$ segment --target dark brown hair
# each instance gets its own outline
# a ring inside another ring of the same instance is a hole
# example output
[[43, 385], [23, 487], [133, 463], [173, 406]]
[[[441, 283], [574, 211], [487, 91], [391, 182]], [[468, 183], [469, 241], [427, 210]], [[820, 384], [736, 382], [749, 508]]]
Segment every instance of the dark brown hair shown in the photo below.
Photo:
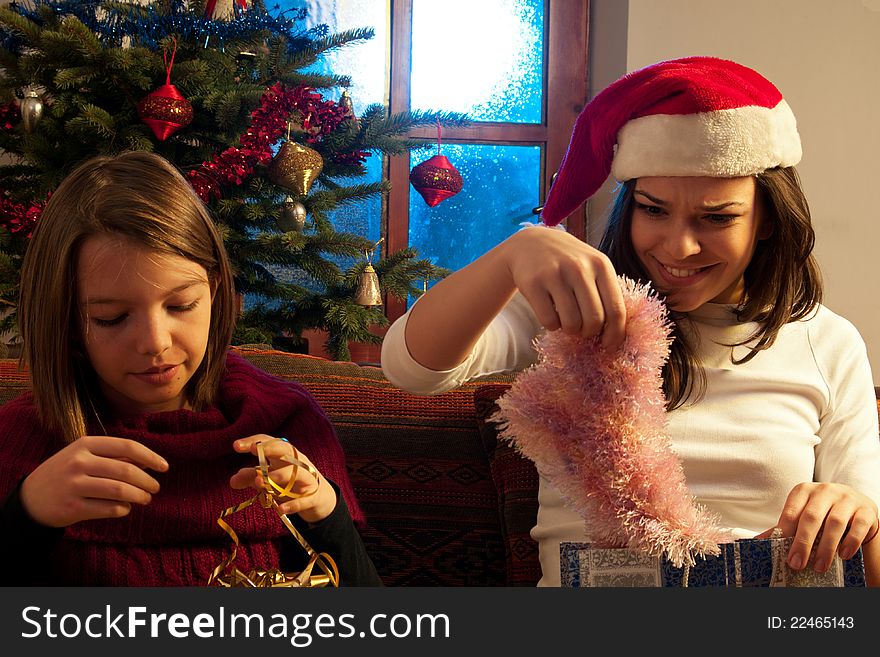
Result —
[[236, 317], [232, 273], [222, 239], [204, 204], [181, 173], [165, 159], [151, 153], [129, 152], [114, 156], [99, 156], [81, 164], [65, 178], [52, 195], [37, 224], [23, 261], [18, 321], [22, 344], [22, 363], [29, 369], [37, 412], [42, 422], [71, 441], [85, 434], [87, 420], [94, 418], [92, 395], [98, 394], [93, 370], [81, 350], [76, 272], [80, 247], [89, 236], [106, 234], [124, 237], [159, 253], [179, 256], [203, 266], [214, 289], [207, 348], [203, 361], [187, 385], [186, 394], [196, 410], [214, 401]]
[[[761, 205], [764, 221], [768, 222], [769, 236], [758, 242], [752, 258], [744, 274], [745, 294], [736, 311], [738, 320], [744, 322], [758, 322], [759, 328], [745, 340], [730, 346], [738, 346], [754, 342], [748, 354], [740, 359], [731, 359], [736, 364], [747, 362], [773, 344], [782, 325], [807, 317], [821, 301], [823, 294], [820, 272], [812, 254], [815, 240], [808, 204], [794, 167], [771, 169], [756, 175], [757, 200]], [[645, 283], [651, 283], [632, 245], [631, 222], [634, 205], [633, 197], [636, 180], [624, 182], [618, 190], [608, 214], [608, 222], [598, 249], [608, 256], [618, 273]], [[698, 400], [705, 391], [705, 374], [691, 346], [683, 337], [682, 324], [687, 321], [687, 314], [670, 312], [673, 326], [670, 356], [663, 370], [663, 382], [668, 411], [681, 406], [687, 399]]]

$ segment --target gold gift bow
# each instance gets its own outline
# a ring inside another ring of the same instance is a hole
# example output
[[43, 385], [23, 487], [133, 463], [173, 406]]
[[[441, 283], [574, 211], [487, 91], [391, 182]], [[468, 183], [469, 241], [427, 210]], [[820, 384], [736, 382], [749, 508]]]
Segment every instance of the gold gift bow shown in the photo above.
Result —
[[[224, 510], [216, 521], [232, 539], [234, 544], [231, 554], [214, 569], [206, 584], [227, 587], [323, 587], [330, 585], [337, 587], [339, 582], [338, 568], [330, 555], [315, 552], [286, 516], [280, 509], [277, 499], [283, 497], [294, 499], [311, 496], [317, 492], [318, 488], [306, 494], [292, 493], [292, 487], [296, 480], [297, 468], [301, 467], [314, 477], [319, 487], [321, 483], [317, 470], [312, 466], [298, 459], [298, 452], [293, 445], [294, 455], [280, 458], [292, 464], [295, 469], [286, 486], [282, 488], [270, 478], [263, 443], [259, 442], [257, 446], [260, 473], [263, 479], [265, 488], [250, 499]], [[271, 569], [267, 571], [251, 570], [246, 573], [232, 565], [240, 543], [236, 533], [224, 518], [248, 507], [258, 501], [264, 509], [274, 508], [280, 519], [309, 556], [309, 564], [299, 573], [285, 573], [277, 569]], [[316, 564], [324, 573], [311, 575]]]

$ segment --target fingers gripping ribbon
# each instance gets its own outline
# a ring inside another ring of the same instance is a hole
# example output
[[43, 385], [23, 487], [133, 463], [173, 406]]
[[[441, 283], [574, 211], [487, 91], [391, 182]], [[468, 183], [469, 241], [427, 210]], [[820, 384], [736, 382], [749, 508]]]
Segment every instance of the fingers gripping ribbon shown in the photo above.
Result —
[[[312, 466], [300, 460], [298, 451], [293, 447], [293, 456], [284, 455], [281, 459], [293, 465], [295, 469], [286, 486], [282, 487], [270, 478], [268, 462], [264, 450], [264, 445], [261, 441], [257, 446], [259, 464], [258, 469], [264, 483], [264, 489], [248, 500], [225, 509], [216, 521], [233, 540], [233, 548], [228, 557], [214, 569], [207, 582], [208, 586], [261, 588], [278, 587], [339, 587], [338, 569], [333, 559], [326, 553], [316, 553], [280, 508], [279, 501], [307, 497], [315, 494], [320, 486], [319, 472]], [[274, 509], [281, 521], [309, 556], [309, 560], [302, 572], [286, 573], [278, 569], [241, 571], [234, 563], [239, 545], [239, 539], [235, 530], [223, 519], [250, 506], [257, 502], [265, 509]], [[315, 489], [305, 493], [297, 493], [292, 490], [300, 467], [314, 478], [318, 485]], [[275, 438], [286, 442], [290, 442], [283, 438]]]

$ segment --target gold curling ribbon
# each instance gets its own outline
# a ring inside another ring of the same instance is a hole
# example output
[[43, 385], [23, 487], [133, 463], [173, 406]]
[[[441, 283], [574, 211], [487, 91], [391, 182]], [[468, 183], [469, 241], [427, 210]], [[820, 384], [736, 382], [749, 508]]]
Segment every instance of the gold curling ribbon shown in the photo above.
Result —
[[[295, 469], [286, 486], [282, 488], [270, 478], [263, 445], [261, 441], [257, 445], [260, 473], [266, 487], [250, 499], [223, 510], [217, 522], [231, 538], [234, 544], [230, 555], [214, 569], [207, 582], [208, 586], [265, 588], [274, 587], [309, 587], [313, 588], [339, 585], [338, 569], [334, 560], [326, 553], [316, 553], [279, 507], [278, 498], [288, 498], [293, 499], [311, 496], [319, 489], [303, 494], [292, 493], [292, 487], [296, 479], [297, 469], [301, 467], [314, 477], [319, 487], [321, 482], [316, 469], [297, 458], [298, 452], [294, 446], [294, 456], [281, 456], [282, 459], [294, 465]], [[273, 508], [283, 523], [309, 556], [308, 564], [300, 573], [285, 573], [277, 569], [242, 571], [233, 564], [240, 544], [237, 534], [224, 519], [229, 516], [250, 506], [257, 501], [264, 509]], [[323, 573], [312, 574], [316, 565]]]

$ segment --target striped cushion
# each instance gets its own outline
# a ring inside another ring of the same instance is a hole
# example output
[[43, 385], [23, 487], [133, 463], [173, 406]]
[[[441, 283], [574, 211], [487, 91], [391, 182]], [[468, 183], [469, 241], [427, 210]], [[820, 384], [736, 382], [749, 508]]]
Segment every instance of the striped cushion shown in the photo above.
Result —
[[30, 388], [29, 376], [26, 371], [19, 370], [17, 359], [0, 359], [0, 405], [18, 396]]
[[360, 532], [385, 584], [395, 586], [497, 586], [506, 584], [505, 551], [494, 483], [488, 459], [482, 446], [473, 404], [474, 391], [487, 381], [472, 382], [447, 393], [429, 397], [408, 394], [388, 383], [380, 368], [264, 349], [239, 347], [238, 352], [255, 364], [280, 377], [297, 380], [311, 392], [330, 417], [345, 451], [350, 477], [369, 523]]

